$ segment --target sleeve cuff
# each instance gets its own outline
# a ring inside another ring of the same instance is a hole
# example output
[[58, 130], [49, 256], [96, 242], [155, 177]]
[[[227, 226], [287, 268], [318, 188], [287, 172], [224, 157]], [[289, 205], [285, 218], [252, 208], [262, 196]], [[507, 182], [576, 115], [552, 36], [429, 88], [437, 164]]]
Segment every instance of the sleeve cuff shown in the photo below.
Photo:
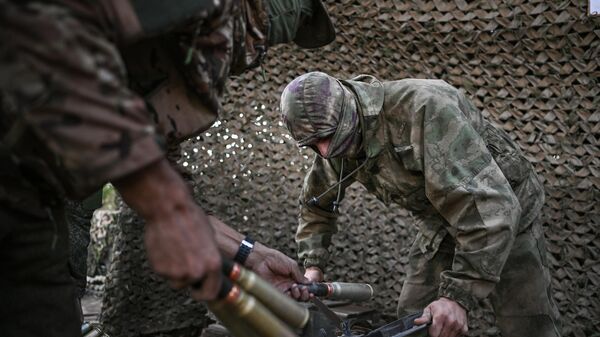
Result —
[[478, 299], [474, 296], [465, 290], [454, 285], [447, 283], [442, 283], [439, 288], [438, 295], [440, 297], [445, 297], [451, 299], [459, 304], [469, 312], [477, 307]]
[[327, 263], [326, 259], [322, 258], [312, 257], [308, 258], [305, 258], [303, 264], [305, 269], [311, 267], [317, 267], [323, 271], [325, 270], [325, 267]]

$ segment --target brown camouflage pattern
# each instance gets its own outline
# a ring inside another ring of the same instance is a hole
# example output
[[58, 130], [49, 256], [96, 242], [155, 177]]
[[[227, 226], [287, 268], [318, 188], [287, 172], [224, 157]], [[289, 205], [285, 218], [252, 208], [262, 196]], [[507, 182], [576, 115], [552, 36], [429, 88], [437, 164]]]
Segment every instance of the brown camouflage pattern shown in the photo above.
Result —
[[[78, 197], [86, 196], [106, 182], [120, 178], [163, 157], [166, 143], [175, 143], [203, 131], [213, 123], [221, 109], [220, 102], [227, 76], [258, 63], [264, 51], [266, 15], [261, 1], [220, 1], [213, 4], [215, 8], [199, 14], [176, 30], [147, 43], [150, 47], [138, 50], [138, 54], [129, 55], [127, 48], [119, 47], [114, 42], [115, 30], [105, 28], [113, 19], [95, 5], [78, 5], [72, 1], [15, 3], [0, 0], [0, 98], [2, 105], [0, 128], [2, 147], [3, 163], [11, 162], [11, 169], [0, 170], [0, 200], [14, 205], [23, 204], [23, 200], [33, 201], [41, 195], [50, 194], [60, 199], [63, 194]], [[155, 54], [153, 49], [157, 44], [161, 46], [158, 52], [165, 64], [126, 73], [126, 64], [119, 53], [124, 52], [128, 65], [153, 63]], [[180, 90], [174, 103], [169, 89]], [[144, 100], [144, 96], [158, 107], [149, 107]], [[91, 19], [94, 9], [99, 11], [96, 20]]]
[[[363, 120], [362, 133], [366, 159], [344, 159], [343, 177], [367, 160], [366, 164], [353, 176], [343, 183], [343, 189], [357, 180], [387, 205], [395, 204], [412, 212], [415, 217], [418, 232], [413, 247], [413, 253], [422, 255], [421, 264], [438, 278], [431, 284], [436, 288], [435, 295], [452, 298], [469, 310], [475, 307], [477, 299], [489, 296], [499, 282], [506, 262], [511, 254], [515, 254], [515, 238], [530, 230], [534, 219], [539, 215], [544, 199], [542, 186], [530, 164], [510, 137], [490, 124], [460, 91], [442, 81], [409, 79], [382, 83], [369, 75], [343, 82], [355, 93]], [[296, 238], [299, 248], [299, 255], [305, 265], [325, 268], [329, 253], [327, 249], [337, 228], [331, 206], [336, 197], [337, 189], [332, 190], [320, 199], [318, 206], [310, 206], [305, 202], [338, 182], [342, 158], [326, 160], [317, 155], [306, 177], [301, 197], [301, 207]], [[452, 253], [452, 263], [443, 267], [428, 263], [436, 254], [445, 237], [451, 238], [455, 248]], [[532, 302], [550, 311], [551, 298], [544, 296], [546, 303], [540, 304], [539, 298], [530, 298]], [[529, 267], [520, 265], [518, 271], [524, 275], [529, 272]], [[407, 287], [402, 296], [409, 290], [414, 296], [426, 295]], [[286, 116], [297, 111], [282, 111]], [[531, 265], [541, 268], [534, 260]], [[336, 99], [324, 96], [321, 100]], [[411, 264], [420, 263], [411, 258]]]

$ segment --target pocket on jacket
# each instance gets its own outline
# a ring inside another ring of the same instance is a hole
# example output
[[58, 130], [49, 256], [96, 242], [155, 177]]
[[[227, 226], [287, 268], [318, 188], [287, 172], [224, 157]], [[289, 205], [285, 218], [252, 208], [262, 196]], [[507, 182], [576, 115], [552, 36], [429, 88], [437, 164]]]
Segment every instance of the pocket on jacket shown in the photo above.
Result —
[[531, 165], [517, 146], [504, 131], [496, 128], [490, 124], [487, 124], [482, 135], [487, 147], [496, 163], [497, 163], [505, 177], [513, 188], [517, 187], [520, 184], [528, 177], [532, 169]]

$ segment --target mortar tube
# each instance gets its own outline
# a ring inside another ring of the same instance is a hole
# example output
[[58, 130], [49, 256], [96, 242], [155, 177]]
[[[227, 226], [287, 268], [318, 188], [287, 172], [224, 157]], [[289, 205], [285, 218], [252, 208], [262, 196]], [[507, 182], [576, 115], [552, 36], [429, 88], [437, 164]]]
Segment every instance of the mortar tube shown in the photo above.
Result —
[[228, 313], [232, 314], [244, 321], [262, 337], [298, 337], [290, 328], [272, 313], [259, 301], [236, 285], [231, 290], [227, 296], [223, 301], [224, 305]]
[[278, 317], [293, 328], [301, 329], [305, 327], [310, 317], [310, 313], [308, 309], [300, 305], [295, 301], [272, 286], [253, 272], [240, 266], [239, 264], [228, 261], [224, 261], [223, 266], [225, 274], [233, 281], [240, 285], [240, 287], [253, 296]]

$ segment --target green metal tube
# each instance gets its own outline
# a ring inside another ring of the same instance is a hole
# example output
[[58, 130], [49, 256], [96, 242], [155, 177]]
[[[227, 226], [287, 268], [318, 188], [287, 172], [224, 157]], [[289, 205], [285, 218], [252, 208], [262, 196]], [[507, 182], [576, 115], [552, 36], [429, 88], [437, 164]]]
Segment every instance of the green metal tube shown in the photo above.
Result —
[[262, 337], [242, 319], [234, 315], [228, 310], [224, 301], [214, 301], [208, 303], [208, 307], [211, 312], [217, 317], [234, 337]]
[[236, 294], [227, 297], [224, 301], [229, 313], [238, 317], [244, 321], [262, 337], [297, 337], [297, 335], [284, 323], [271, 312], [260, 302], [240, 288], [234, 287]]
[[309, 319], [310, 314], [308, 309], [300, 305], [295, 301], [278, 290], [265, 281], [253, 272], [246, 269], [236, 264], [233, 268], [230, 277], [243, 289], [252, 295], [273, 313], [283, 321], [294, 328], [301, 329], [305, 327]]

